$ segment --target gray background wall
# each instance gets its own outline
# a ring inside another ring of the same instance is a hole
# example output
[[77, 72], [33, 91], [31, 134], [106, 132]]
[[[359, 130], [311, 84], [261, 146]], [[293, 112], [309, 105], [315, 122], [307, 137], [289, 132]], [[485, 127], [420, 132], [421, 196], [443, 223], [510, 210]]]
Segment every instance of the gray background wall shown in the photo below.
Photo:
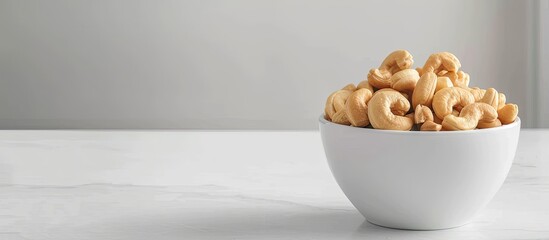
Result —
[[539, 31], [543, 11], [538, 9], [547, 2], [531, 1], [292, 1], [200, 0], [170, 1], [121, 0], [113, 1], [59, 0], [37, 1], [0, 0], [0, 129], [31, 128], [174, 128], [197, 129], [315, 129], [327, 94], [349, 82], [357, 83], [393, 49], [407, 49], [413, 54], [417, 66], [422, 65], [431, 52], [451, 51], [460, 58], [464, 70], [471, 75], [472, 85], [495, 88], [506, 93], [508, 101], [517, 103], [526, 126], [548, 126], [546, 114], [538, 100], [546, 97], [539, 89], [546, 74], [540, 72], [539, 61], [548, 61], [538, 51], [543, 42], [538, 37], [548, 34]]

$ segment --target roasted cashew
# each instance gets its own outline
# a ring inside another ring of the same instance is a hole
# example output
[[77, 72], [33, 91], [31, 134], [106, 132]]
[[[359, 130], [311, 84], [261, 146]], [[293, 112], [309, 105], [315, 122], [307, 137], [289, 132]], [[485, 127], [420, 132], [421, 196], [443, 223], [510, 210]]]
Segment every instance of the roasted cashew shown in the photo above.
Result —
[[483, 102], [488, 104], [492, 106], [494, 109], [498, 109], [499, 99], [499, 95], [497, 91], [493, 88], [488, 88], [485, 93], [483, 97], [479, 102]]
[[[473, 95], [475, 99], [475, 102], [478, 102], [482, 100], [482, 99], [485, 95], [487, 90], [474, 87], [476, 88], [470, 88], [469, 90]], [[500, 92], [498, 94], [498, 103], [497, 108], [498, 110], [505, 106], [506, 100], [506, 95]]]
[[427, 121], [421, 125], [420, 130], [421, 131], [440, 131], [442, 129], [442, 125], [440, 124], [438, 124], [433, 121]]
[[352, 83], [348, 84], [344, 87], [340, 90], [343, 90], [354, 91], [358, 88], [353, 84]]
[[438, 76], [437, 79], [435, 93], [444, 88], [451, 87], [453, 87], [453, 84], [449, 77], [442, 76]]
[[433, 121], [438, 124], [442, 124], [442, 122], [443, 120], [437, 116], [436, 115], [435, 113], [434, 116], [433, 114], [434, 120]]
[[352, 92], [348, 90], [338, 90], [330, 95], [327, 99], [325, 107], [325, 117], [327, 120], [331, 120], [333, 122], [340, 123], [347, 123], [343, 120], [347, 118], [342, 116], [341, 115], [341, 114], [334, 118], [335, 114], [339, 112], [344, 112], [345, 106], [345, 104], [348, 98], [351, 94]]
[[432, 106], [435, 113], [440, 119], [444, 119], [447, 115], [451, 115], [455, 107], [459, 112], [459, 109], [470, 104], [474, 102], [474, 96], [468, 91], [464, 89], [456, 87], [452, 87], [450, 88], [445, 88], [439, 91], [435, 94], [433, 98], [433, 102]]
[[373, 93], [374, 91], [373, 87], [371, 86], [367, 80], [365, 80], [361, 81], [357, 86], [357, 89], [365, 88], [369, 90]]
[[502, 124], [506, 124], [513, 123], [515, 120], [518, 114], [518, 106], [515, 104], [505, 104], [501, 109], [497, 110], [498, 115], [498, 119], [500, 120]]
[[391, 88], [391, 84], [390, 79], [392, 75], [389, 71], [381, 71], [378, 69], [371, 69], [368, 74], [367, 78], [369, 83], [373, 86], [379, 89], [387, 88]]
[[484, 89], [476, 88], [473, 88], [469, 89], [470, 92], [474, 97], [475, 102], [477, 102], [481, 100], [484, 96], [486, 92], [486, 90]]
[[386, 88], [390, 88], [391, 84], [390, 79], [393, 74], [401, 70], [410, 68], [413, 63], [413, 57], [408, 51], [404, 50], [398, 50], [391, 53], [386, 57], [378, 69], [371, 69], [368, 74], [368, 80], [371, 85], [379, 89]]
[[501, 93], [499, 93], [498, 96], [498, 105], [497, 109], [499, 110], [505, 106], [506, 104], [506, 98], [505, 94]]
[[433, 113], [432, 113], [431, 109], [427, 107], [420, 104], [416, 106], [414, 114], [414, 123], [416, 124], [420, 124], [429, 121], [434, 121]]
[[495, 119], [497, 120], [491, 122], [487, 122], [479, 121], [477, 127], [477, 128], [482, 129], [489, 128], [498, 127], [502, 125], [501, 121], [499, 119]]
[[416, 67], [416, 69], [415, 69], [421, 77], [423, 74], [423, 68], [421, 67]]
[[413, 124], [412, 118], [404, 116], [410, 108], [410, 103], [404, 96], [397, 91], [376, 91], [368, 104], [368, 114], [371, 125], [377, 129], [404, 130], [408, 131], [412, 128]]
[[459, 117], [452, 115], [447, 115], [444, 119], [442, 123], [443, 128], [447, 130], [470, 130], [475, 129], [480, 121], [487, 123], [493, 122], [497, 119], [498, 115], [497, 111], [491, 106], [488, 104], [479, 102], [477, 103], [472, 103], [464, 107], [460, 113]]
[[427, 72], [421, 76], [417, 83], [412, 95], [412, 105], [415, 109], [415, 107], [420, 104], [430, 107], [436, 88], [436, 84], [437, 78], [436, 74], [431, 72]]
[[468, 89], [469, 89], [468, 84], [469, 86], [470, 78], [469, 74], [466, 73], [460, 70], [461, 71], [455, 72], [447, 72], [443, 74], [440, 74], [441, 73], [445, 71], [440, 71], [439, 76], [443, 76], [448, 77], [454, 86], [463, 88]]
[[386, 70], [393, 70], [392, 74], [396, 73], [396, 72], [401, 70], [410, 68], [413, 64], [413, 57], [408, 51], [404, 50], [396, 50], [388, 55], [384, 60], [380, 66], [379, 69], [383, 71]]
[[461, 65], [457, 57], [451, 53], [447, 52], [441, 52], [430, 55], [422, 69], [423, 73], [430, 72], [438, 73], [443, 70], [450, 72], [457, 72]]
[[345, 106], [345, 110], [347, 114], [347, 117], [352, 126], [359, 127], [364, 127], [369, 124], [368, 111], [367, 103], [371, 99], [372, 95], [372, 91], [366, 88], [361, 88], [350, 95], [346, 102]]
[[405, 92], [412, 92], [416, 86], [417, 82], [420, 78], [418, 73], [416, 70], [412, 69], [404, 69], [394, 74], [390, 79], [391, 85], [392, 83], [392, 88], [398, 91]]
[[457, 74], [457, 78], [452, 81], [452, 82], [455, 86], [464, 88], [468, 88], [470, 81], [470, 75], [462, 71], [458, 71]]
[[343, 125], [350, 125], [350, 123], [347, 116], [345, 109], [344, 110], [337, 112], [332, 116], [332, 122], [335, 123]]

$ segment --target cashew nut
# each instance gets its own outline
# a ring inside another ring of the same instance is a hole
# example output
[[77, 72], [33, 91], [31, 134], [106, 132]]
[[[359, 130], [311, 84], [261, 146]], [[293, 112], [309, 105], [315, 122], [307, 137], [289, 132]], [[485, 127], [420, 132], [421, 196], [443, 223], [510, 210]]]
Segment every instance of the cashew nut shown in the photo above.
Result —
[[457, 78], [455, 78], [452, 82], [455, 86], [465, 88], [467, 89], [469, 85], [470, 79], [470, 75], [462, 71], [458, 71], [457, 74]]
[[474, 98], [472, 94], [468, 91], [461, 88], [453, 87], [451, 88], [446, 88], [442, 89], [435, 94], [433, 98], [433, 109], [435, 113], [440, 119], [444, 119], [447, 115], [451, 115], [455, 107], [459, 112], [459, 109], [470, 104], [474, 102]]
[[392, 87], [391, 86], [390, 77], [393, 75], [388, 71], [381, 71], [378, 69], [371, 69], [368, 74], [367, 78], [369, 83], [373, 86], [379, 89], [388, 88]]
[[438, 124], [433, 121], [427, 121], [421, 125], [420, 130], [423, 131], [440, 131], [442, 129], [442, 125], [440, 124]]
[[401, 70], [410, 68], [413, 64], [413, 57], [408, 51], [404, 50], [396, 50], [388, 55], [384, 60], [380, 66], [379, 69], [383, 71], [393, 69], [393, 72], [390, 73], [393, 74]]
[[435, 113], [434, 116], [433, 114], [434, 120], [433, 121], [438, 124], [442, 124], [442, 122], [443, 120], [437, 116], [436, 115]]
[[330, 95], [327, 99], [325, 107], [325, 117], [327, 120], [331, 120], [333, 122], [340, 123], [347, 123], [344, 121], [346, 118], [346, 114], [342, 114], [345, 116], [341, 116], [341, 113], [336, 117], [334, 117], [338, 112], [345, 112], [345, 104], [348, 98], [351, 94], [352, 92], [348, 90], [338, 90]]
[[355, 91], [357, 88], [355, 85], [351, 83], [352, 84], [347, 84], [346, 86], [341, 89], [342, 90]]
[[[469, 86], [470, 78], [469, 74], [466, 73], [460, 70], [461, 71], [455, 72], [447, 72], [441, 75], [440, 73], [439, 76], [445, 76], [449, 78], [454, 86], [463, 88], [468, 89], [469, 89], [468, 84]], [[442, 70], [441, 73], [443, 72]]]
[[415, 70], [417, 71], [420, 76], [424, 75], [423, 74], [423, 68], [419, 67], [418, 66]]
[[332, 122], [335, 123], [343, 125], [350, 125], [350, 123], [349, 121], [345, 110], [341, 110], [343, 111], [336, 112], [332, 117]]
[[415, 107], [420, 104], [430, 107], [436, 88], [436, 84], [437, 78], [436, 74], [431, 72], [427, 72], [421, 76], [417, 83], [412, 95], [412, 105], [415, 109]]
[[483, 97], [479, 102], [483, 102], [488, 104], [492, 106], [494, 109], [498, 109], [499, 99], [499, 95], [497, 91], [493, 88], [488, 88], [485, 93]]
[[371, 86], [367, 80], [365, 80], [361, 81], [357, 86], [357, 89], [365, 88], [369, 90], [373, 93], [374, 91], [373, 87]]
[[[474, 87], [476, 88], [470, 88], [469, 90], [473, 95], [475, 99], [475, 102], [478, 102], [482, 100], [482, 99], [485, 95], [487, 90]], [[498, 103], [497, 108], [498, 110], [505, 106], [506, 100], [506, 95], [500, 92], [498, 94]]]
[[485, 103], [477, 102], [479, 103], [472, 103], [464, 107], [460, 113], [459, 117], [452, 115], [447, 115], [444, 119], [442, 123], [443, 128], [447, 130], [471, 130], [477, 127], [479, 121], [489, 123], [494, 121], [497, 119], [498, 115], [497, 111], [491, 106]]
[[502, 125], [501, 121], [498, 119], [494, 120], [496, 121], [489, 122], [479, 121], [477, 127], [477, 128], [482, 129], [489, 128], [498, 127]]
[[499, 110], [505, 106], [506, 102], [506, 98], [505, 94], [501, 93], [499, 93], [498, 96], [498, 107], [497, 109]]
[[423, 123], [429, 121], [434, 121], [433, 113], [432, 113], [431, 109], [427, 107], [420, 104], [416, 106], [414, 114], [414, 123], [417, 124]]
[[430, 72], [438, 73], [443, 70], [450, 72], [457, 72], [461, 65], [457, 57], [451, 53], [447, 52], [440, 52], [431, 55], [426, 62], [422, 69], [423, 73]]
[[372, 91], [366, 88], [361, 88], [350, 95], [346, 102], [345, 106], [345, 110], [347, 114], [347, 117], [352, 126], [359, 127], [366, 127], [369, 123], [367, 103], [371, 99], [372, 95]]
[[403, 95], [396, 91], [377, 91], [370, 100], [368, 104], [368, 113], [370, 122], [374, 128], [379, 129], [402, 130], [409, 130], [413, 127], [413, 122], [412, 118], [404, 116], [410, 108], [410, 103]]
[[451, 82], [450, 78], [443, 76], [438, 76], [437, 79], [435, 93], [444, 88], [451, 87], [453, 87], [453, 83]]
[[368, 74], [368, 80], [371, 85], [379, 89], [391, 87], [390, 79], [393, 74], [401, 70], [410, 68], [413, 63], [413, 57], [408, 51], [404, 50], [398, 50], [391, 53], [386, 57], [378, 69], [371, 69]]
[[477, 102], [481, 100], [484, 96], [486, 92], [486, 90], [484, 89], [476, 88], [472, 88], [468, 91], [470, 91], [472, 95], [473, 94], [475, 102]]
[[508, 124], [514, 122], [518, 114], [518, 106], [515, 104], [509, 103], [511, 104], [505, 104], [501, 109], [497, 110], [498, 115], [498, 119], [500, 120], [502, 124]]
[[394, 74], [390, 79], [391, 85], [392, 83], [392, 88], [398, 91], [405, 92], [412, 92], [416, 86], [417, 82], [420, 78], [418, 73], [416, 70], [412, 69], [404, 69]]
[[[388, 88], [383, 88], [385, 89], [380, 89], [376, 91], [375, 92], [375, 93], [380, 92], [390, 91], [393, 92], [397, 92], [399, 91], [394, 90], [396, 89]], [[403, 92], [399, 92], [402, 95], [406, 98], [407, 98], [408, 100], [409, 96], [407, 93]]]

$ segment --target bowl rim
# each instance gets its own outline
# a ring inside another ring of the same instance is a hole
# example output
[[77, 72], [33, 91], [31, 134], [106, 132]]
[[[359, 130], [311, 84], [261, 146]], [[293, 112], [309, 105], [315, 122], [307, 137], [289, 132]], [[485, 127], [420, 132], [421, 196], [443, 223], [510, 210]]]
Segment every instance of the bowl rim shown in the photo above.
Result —
[[520, 118], [517, 116], [516, 120], [512, 123], [498, 127], [482, 129], [465, 130], [457, 131], [412, 131], [392, 130], [388, 130], [368, 128], [356, 127], [345, 125], [337, 124], [327, 120], [324, 118], [324, 114], [320, 114], [319, 121], [320, 124], [328, 125], [332, 125], [336, 127], [355, 129], [358, 131], [370, 132], [373, 133], [396, 134], [407, 135], [430, 135], [445, 136], [449, 135], [470, 134], [477, 134], [488, 133], [498, 131], [502, 131], [508, 129], [514, 128], [518, 126], [520, 129], [521, 122]]

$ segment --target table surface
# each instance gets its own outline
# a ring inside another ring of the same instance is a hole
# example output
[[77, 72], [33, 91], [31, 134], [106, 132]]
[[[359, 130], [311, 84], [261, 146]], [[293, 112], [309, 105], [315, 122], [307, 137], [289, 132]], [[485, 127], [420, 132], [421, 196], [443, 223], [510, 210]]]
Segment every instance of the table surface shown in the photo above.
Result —
[[437, 231], [409, 231], [388, 229], [368, 224], [339, 190], [328, 168], [318, 132], [194, 131], [0, 131], [0, 239], [227, 239], [549, 239], [549, 130], [523, 130], [521, 134], [515, 161], [503, 186], [491, 203], [469, 224], [459, 228]]

